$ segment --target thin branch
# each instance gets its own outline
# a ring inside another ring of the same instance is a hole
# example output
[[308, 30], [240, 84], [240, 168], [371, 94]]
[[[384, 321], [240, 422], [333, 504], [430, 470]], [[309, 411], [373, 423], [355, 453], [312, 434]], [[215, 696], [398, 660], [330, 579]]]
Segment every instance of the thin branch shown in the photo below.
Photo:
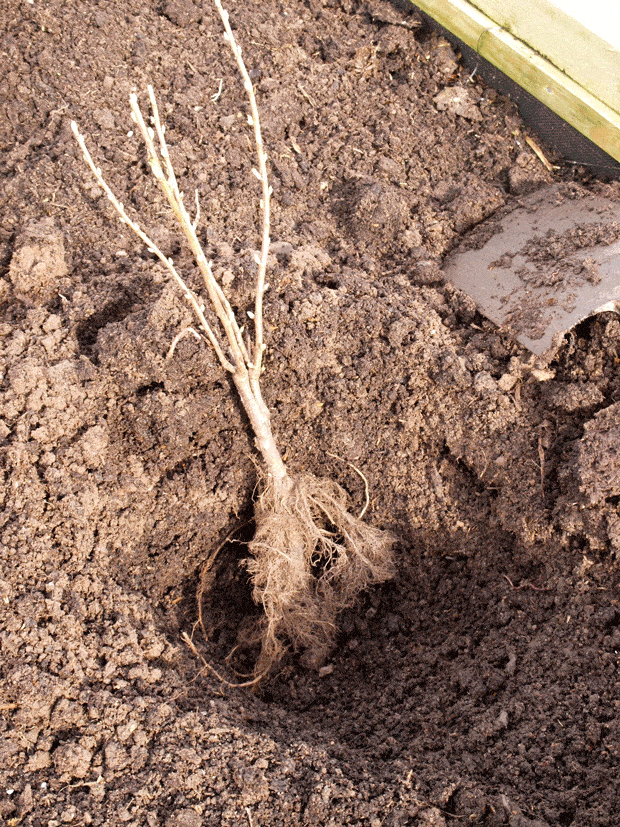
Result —
[[152, 110], [153, 120], [160, 145], [160, 151], [168, 176], [164, 174], [159, 156], [155, 147], [153, 130], [147, 127], [135, 94], [129, 96], [132, 114], [146, 144], [149, 165], [153, 174], [164, 193], [186, 238], [203, 278], [211, 303], [229, 342], [236, 370], [242, 372], [247, 369], [246, 349], [237, 323], [231, 308], [214, 276], [211, 265], [207, 260], [194, 228], [191, 218], [184, 205], [172, 167], [152, 87], [148, 85], [147, 89]]
[[221, 18], [226, 33], [224, 38], [228, 41], [235, 58], [244, 84], [244, 88], [249, 100], [251, 113], [250, 124], [253, 128], [257, 154], [258, 170], [252, 170], [261, 183], [262, 189], [261, 207], [263, 216], [261, 251], [256, 260], [258, 268], [255, 293], [254, 325], [255, 339], [252, 364], [249, 369], [253, 379], [258, 379], [261, 375], [263, 354], [266, 347], [263, 340], [263, 300], [265, 289], [265, 281], [270, 242], [270, 200], [272, 192], [268, 179], [267, 162], [261, 132], [258, 108], [252, 82], [242, 57], [242, 51], [235, 39], [230, 25], [228, 12], [222, 7], [220, 0], [213, 0]]
[[110, 202], [119, 215], [122, 222], [126, 224], [143, 242], [149, 251], [155, 254], [165, 267], [183, 292], [186, 299], [193, 309], [215, 352], [221, 364], [228, 372], [235, 373], [236, 367], [226, 356], [216, 335], [205, 317], [203, 307], [196, 296], [179, 274], [170, 258], [166, 257], [153, 240], [141, 229], [139, 225], [128, 216], [123, 205], [117, 198], [103, 178], [101, 171], [95, 164], [85, 144], [84, 138], [80, 132], [75, 121], [71, 121], [71, 128], [87, 163]]

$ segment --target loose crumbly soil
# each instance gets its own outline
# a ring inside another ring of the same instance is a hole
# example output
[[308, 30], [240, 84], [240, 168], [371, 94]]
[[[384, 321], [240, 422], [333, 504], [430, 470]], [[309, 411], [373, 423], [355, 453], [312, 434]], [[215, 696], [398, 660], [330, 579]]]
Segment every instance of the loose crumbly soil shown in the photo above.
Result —
[[[441, 278], [442, 258], [468, 229], [552, 179], [614, 194], [546, 150], [556, 167], [552, 177], [526, 146], [524, 129], [512, 105], [463, 69], [453, 49], [408, 11], [374, 0], [228, 3], [257, 90], [274, 186], [273, 256], [266, 310], [268, 351], [264, 390], [290, 468], [329, 474], [346, 486], [361, 508], [365, 491], [354, 464], [369, 480], [371, 506], [367, 519], [398, 534], [398, 577], [368, 593], [342, 619], [338, 645], [319, 673], [292, 656], [279, 675], [254, 694], [222, 685], [182, 641], [188, 633], [201, 657], [230, 678], [251, 663], [246, 651], [227, 664], [226, 657], [256, 613], [241, 566], [257, 472], [247, 421], [211, 352], [187, 335], [167, 359], [171, 341], [192, 319], [155, 259], [117, 222], [79, 156], [68, 125], [77, 119], [109, 182], [191, 280], [192, 268], [148, 172], [128, 115], [127, 95], [151, 82], [158, 91], [172, 153], [189, 202], [197, 188], [202, 210], [201, 236], [239, 312], [249, 309], [258, 213], [244, 95], [213, 8], [186, 0], [34, 0], [3, 4], [0, 222], [2, 391], [0, 781], [0, 820], [9, 825], [295, 825], [593, 827], [618, 824], [620, 739], [618, 557], [620, 546], [618, 318], [602, 315], [571, 333], [551, 365], [538, 365]], [[201, 565], [219, 549], [202, 609], [206, 636], [198, 626], [195, 596]]]

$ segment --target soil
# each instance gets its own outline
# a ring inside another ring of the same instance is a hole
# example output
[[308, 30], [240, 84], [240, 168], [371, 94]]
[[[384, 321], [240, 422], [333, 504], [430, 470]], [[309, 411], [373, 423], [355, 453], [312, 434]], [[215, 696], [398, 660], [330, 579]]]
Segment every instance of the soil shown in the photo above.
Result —
[[[337, 647], [318, 672], [292, 654], [279, 674], [255, 692], [228, 687], [210, 667], [234, 681], [252, 653], [227, 657], [256, 613], [242, 565], [258, 471], [246, 419], [212, 352], [189, 335], [169, 345], [192, 318], [159, 264], [117, 220], [85, 167], [69, 128], [75, 118], [112, 188], [192, 281], [193, 267], [151, 178], [129, 117], [128, 94], [152, 83], [158, 95], [174, 162], [185, 191], [200, 194], [202, 240], [239, 313], [250, 308], [254, 250], [259, 244], [258, 199], [243, 90], [210, 2], [131, 0], [9, 0], [3, 6], [0, 224], [2, 389], [0, 420], [2, 471], [0, 534], [0, 817], [7, 825], [233, 825], [601, 827], [617, 824], [620, 810], [620, 624], [619, 321], [612, 313], [589, 320], [570, 333], [551, 364], [540, 364], [442, 279], [442, 260], [463, 233], [551, 179], [618, 194], [542, 147], [555, 168], [551, 175], [527, 147], [525, 130], [512, 104], [464, 70], [455, 51], [409, 9], [374, 0], [229, 3], [229, 10], [257, 90], [274, 189], [273, 248], [266, 310], [268, 346], [264, 390], [288, 465], [337, 478], [361, 509], [365, 489], [352, 464], [368, 478], [371, 503], [366, 519], [397, 534], [398, 577], [367, 592], [342, 618]], [[217, 560], [201, 609], [205, 629], [199, 626], [196, 596], [202, 564]]]

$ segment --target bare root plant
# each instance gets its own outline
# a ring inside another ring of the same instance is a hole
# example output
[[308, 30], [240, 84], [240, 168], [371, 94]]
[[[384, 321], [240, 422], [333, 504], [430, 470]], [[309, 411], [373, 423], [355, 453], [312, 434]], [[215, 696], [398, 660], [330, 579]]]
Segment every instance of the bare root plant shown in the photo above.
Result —
[[214, 0], [244, 85], [250, 106], [249, 125], [253, 127], [258, 166], [251, 171], [261, 186], [262, 235], [260, 252], [256, 254], [257, 274], [255, 285], [252, 340], [239, 324], [196, 234], [200, 206], [196, 195], [196, 218], [192, 220], [187, 210], [172, 167], [153, 89], [148, 87], [152, 127], [147, 125], [135, 94], [130, 97], [131, 114], [144, 141], [150, 169], [166, 197], [194, 257], [208, 296], [208, 309], [187, 284], [169, 258], [129, 215], [106, 183], [89, 152], [75, 122], [71, 127], [90, 169], [120, 217], [163, 264], [193, 310], [204, 337], [213, 348], [224, 370], [231, 376], [254, 433], [256, 447], [265, 465], [255, 506], [255, 535], [249, 546], [247, 566], [253, 584], [253, 600], [265, 609], [261, 630], [261, 647], [252, 679], [240, 685], [254, 684], [269, 674], [280, 661], [287, 648], [304, 651], [307, 661], [319, 664], [333, 646], [338, 612], [352, 605], [362, 588], [393, 576], [392, 535], [367, 524], [348, 511], [348, 494], [334, 481], [307, 473], [292, 474], [286, 467], [272, 433], [270, 413], [262, 397], [260, 384], [265, 346], [263, 339], [263, 306], [270, 239], [270, 206], [271, 192], [255, 94], [243, 58], [220, 0]]

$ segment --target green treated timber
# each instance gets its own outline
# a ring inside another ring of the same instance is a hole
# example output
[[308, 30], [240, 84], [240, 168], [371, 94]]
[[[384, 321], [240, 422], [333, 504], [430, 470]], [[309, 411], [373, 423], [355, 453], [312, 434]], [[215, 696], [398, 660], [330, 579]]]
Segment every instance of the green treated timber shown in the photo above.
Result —
[[563, 119], [620, 163], [620, 114], [597, 98], [524, 43], [516, 38], [465, 0], [415, 0], [414, 4]]
[[472, 5], [519, 40], [525, 43], [588, 91], [616, 111], [620, 111], [620, 12], [611, 0], [592, 0], [580, 0], [576, 6], [574, 0], [538, 0], [527, 2], [523, 0], [471, 0]]

